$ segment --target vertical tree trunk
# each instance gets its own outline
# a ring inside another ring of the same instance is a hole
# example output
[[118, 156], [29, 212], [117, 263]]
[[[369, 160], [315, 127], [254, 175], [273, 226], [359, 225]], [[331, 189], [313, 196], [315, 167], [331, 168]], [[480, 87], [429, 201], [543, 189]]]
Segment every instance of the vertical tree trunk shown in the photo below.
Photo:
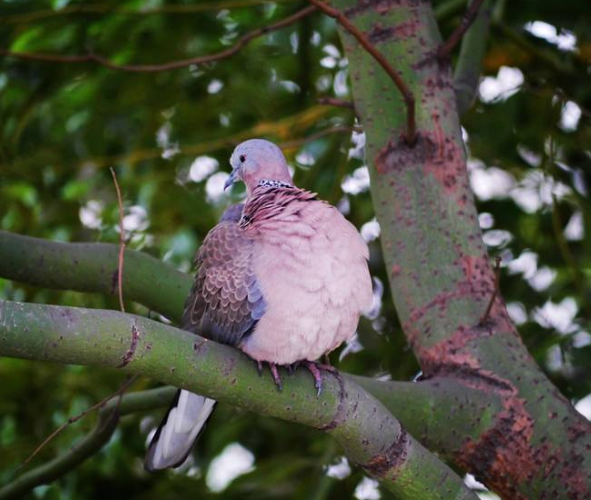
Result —
[[497, 297], [489, 314], [485, 314], [495, 288], [495, 278], [482, 239], [468, 178], [449, 62], [439, 62], [436, 55], [440, 37], [430, 4], [423, 0], [335, 0], [334, 5], [367, 36], [405, 80], [416, 98], [418, 139], [413, 148], [405, 143], [406, 108], [399, 92], [380, 65], [343, 29], [340, 34], [348, 57], [356, 109], [366, 131], [366, 149], [374, 206], [381, 229], [381, 239], [395, 305], [407, 338], [427, 377], [450, 376], [469, 387], [501, 397], [503, 409], [496, 413], [483, 406], [481, 415], [475, 414], [473, 419], [488, 418], [488, 429], [478, 440], [458, 438], [457, 448], [451, 451], [457, 464], [471, 472], [506, 499], [591, 499], [591, 426], [558, 391], [533, 362], [507, 314], [502, 298]]

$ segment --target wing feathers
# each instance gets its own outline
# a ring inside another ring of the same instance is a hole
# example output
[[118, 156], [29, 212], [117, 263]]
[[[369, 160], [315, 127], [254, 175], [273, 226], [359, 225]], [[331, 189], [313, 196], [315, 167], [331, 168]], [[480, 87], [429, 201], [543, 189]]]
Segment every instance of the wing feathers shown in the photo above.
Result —
[[183, 320], [183, 328], [216, 341], [232, 345], [238, 345], [245, 335], [252, 331], [257, 321], [265, 312], [265, 303], [252, 269], [253, 241], [236, 222], [235, 219], [221, 221], [206, 237], [196, 259], [198, 268], [196, 280], [187, 303]]

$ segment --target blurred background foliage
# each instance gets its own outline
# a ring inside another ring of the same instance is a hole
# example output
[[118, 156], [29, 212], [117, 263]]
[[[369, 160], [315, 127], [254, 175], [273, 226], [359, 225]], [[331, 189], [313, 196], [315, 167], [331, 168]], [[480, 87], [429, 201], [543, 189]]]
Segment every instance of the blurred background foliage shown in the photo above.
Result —
[[[351, 109], [320, 105], [319, 98], [351, 99], [347, 67], [333, 21], [316, 13], [293, 25], [257, 39], [229, 60], [158, 73], [119, 72], [91, 63], [71, 64], [0, 57], [0, 229], [61, 241], [118, 242], [117, 203], [109, 168], [114, 167], [124, 194], [126, 231], [131, 248], [148, 252], [188, 273], [195, 250], [229, 201], [242, 198], [240, 188], [229, 194], [222, 192], [232, 146], [247, 137], [262, 136], [283, 145], [299, 186], [315, 191], [341, 209], [359, 227], [372, 249], [371, 267], [380, 299], [372, 317], [361, 320], [358, 339], [331, 359], [347, 372], [409, 381], [419, 370], [395, 316], [380, 253], [378, 225], [374, 219], [363, 152], [364, 139]], [[591, 31], [588, 4], [579, 0], [504, 2], [496, 3], [478, 99], [463, 119], [471, 180], [476, 194], [484, 236], [492, 256], [502, 256], [502, 293], [531, 353], [566, 396], [587, 412], [591, 401], [591, 339], [588, 328], [591, 317], [591, 208], [589, 197], [591, 174], [591, 87], [590, 83]], [[222, 406], [213, 418], [190, 463], [177, 472], [147, 474], [141, 469], [146, 439], [161, 414], [126, 416], [108, 445], [99, 454], [51, 485], [37, 488], [31, 498], [48, 499], [138, 498], [149, 499], [212, 498], [368, 499], [389, 498], [359, 471], [351, 470], [330, 438], [308, 429]], [[11, 0], [0, 3], [0, 47], [15, 52], [79, 55], [91, 51], [119, 64], [161, 63], [221, 51], [250, 30], [268, 25], [306, 6], [306, 2], [291, 0], [125, 1]], [[0, 485], [15, 477], [18, 466], [55, 427], [117, 389], [124, 376], [111, 370], [0, 359]], [[118, 308], [115, 297], [41, 290], [0, 279], [0, 297], [5, 299], [98, 308]], [[42, 450], [34, 465], [65, 451], [94, 425], [94, 417], [89, 417], [69, 428]], [[459, 23], [466, 2], [455, 0], [433, 1], [444, 37]], [[141, 378], [131, 390], [153, 387], [157, 382]], [[151, 313], [138, 305], [127, 304], [130, 311], [144, 315]]]

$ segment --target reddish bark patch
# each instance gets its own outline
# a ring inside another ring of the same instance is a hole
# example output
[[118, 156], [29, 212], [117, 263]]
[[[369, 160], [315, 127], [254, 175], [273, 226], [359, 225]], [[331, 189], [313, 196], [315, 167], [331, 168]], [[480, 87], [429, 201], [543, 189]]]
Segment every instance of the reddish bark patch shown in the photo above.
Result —
[[401, 266], [399, 265], [393, 265], [391, 269], [391, 277], [393, 278], [397, 276], [401, 273]]
[[355, 6], [345, 9], [344, 13], [346, 17], [353, 18], [364, 13], [369, 10], [373, 10], [381, 15], [385, 15], [390, 12], [393, 8], [403, 6], [413, 6], [417, 7], [423, 3], [422, 0], [359, 0]]
[[[426, 304], [412, 309], [407, 320], [403, 326], [407, 333], [413, 329], [413, 324], [418, 322], [422, 318], [434, 309], [443, 310], [447, 309], [450, 301], [467, 297], [471, 297], [484, 303], [491, 297], [494, 292], [494, 277], [491, 271], [490, 265], [486, 256], [474, 256], [462, 254], [462, 250], [458, 248], [459, 258], [453, 263], [462, 269], [463, 279], [459, 280], [454, 289], [439, 293]], [[453, 334], [456, 335], [466, 333], [463, 329]], [[483, 304], [483, 313], [486, 306]]]
[[[436, 153], [429, 162], [424, 163], [425, 174], [431, 174], [444, 189], [447, 195], [457, 194], [456, 193], [460, 187], [467, 189], [467, 175], [462, 150], [455, 139], [446, 136], [441, 126], [439, 113], [433, 111], [432, 116], [434, 130], [430, 134], [435, 145]], [[458, 204], [463, 207], [466, 203], [467, 198], [460, 196], [458, 199]]]
[[338, 401], [336, 410], [334, 415], [330, 422], [324, 425], [318, 427], [318, 431], [319, 430], [326, 432], [330, 431], [334, 429], [340, 425], [347, 417], [345, 410], [344, 402], [347, 395], [345, 390], [344, 381], [340, 373], [337, 372], [332, 375], [334, 375], [339, 385]]
[[193, 350], [195, 353], [199, 353], [202, 349], [202, 347], [206, 345], [208, 341], [207, 339], [203, 339], [199, 342], [194, 342], [193, 345]]
[[[588, 478], [585, 472], [582, 455], [577, 455], [568, 460], [562, 469], [560, 475], [561, 483], [566, 487], [568, 498], [574, 500], [589, 500]], [[543, 495], [541, 499], [546, 500]]]
[[370, 42], [374, 45], [395, 39], [402, 39], [416, 36], [415, 35], [419, 27], [415, 19], [414, 21], [408, 21], [392, 26], [385, 26], [379, 22], [374, 24], [369, 32], [367, 32], [367, 36]]
[[[531, 441], [536, 423], [525, 407], [525, 400], [512, 393], [505, 392], [503, 404], [504, 410], [498, 414], [494, 427], [482, 435], [478, 441], [469, 441], [465, 443], [458, 459], [458, 464], [467, 468], [505, 499], [526, 499], [533, 498], [517, 490], [542, 477], [551, 485], [552, 481], [557, 489], [545, 489], [539, 493], [540, 500], [548, 500], [558, 498], [568, 498], [574, 500], [583, 500], [588, 498], [588, 478], [584, 469], [583, 456], [572, 452], [567, 458], [561, 448], [552, 449], [547, 443], [537, 447], [532, 446]], [[554, 476], [555, 480], [548, 480], [549, 476]]]
[[[511, 332], [518, 338], [513, 326], [504, 308], [497, 305], [499, 300], [492, 309], [490, 317], [485, 324], [460, 325], [457, 330], [443, 340], [428, 348], [421, 346], [419, 340], [429, 336], [427, 332], [420, 332], [415, 329], [409, 339], [421, 364], [424, 373], [430, 377], [447, 375], [457, 377], [465, 375], [468, 381], [472, 379], [476, 381], [485, 382], [487, 386], [494, 386], [498, 389], [508, 387], [503, 380], [492, 373], [481, 369], [479, 356], [469, 344], [475, 344], [479, 339], [494, 335], [498, 332]], [[473, 387], [481, 390], [485, 387], [477, 386], [479, 382]], [[405, 331], [410, 331], [405, 324]]]
[[[518, 500], [534, 498], [524, 492], [530, 484], [543, 478], [547, 485], [554, 484], [556, 489], [546, 488], [538, 493], [540, 500], [548, 500], [558, 498], [568, 498], [574, 500], [588, 499], [588, 474], [584, 468], [584, 460], [582, 455], [567, 450], [561, 442], [549, 445], [544, 437], [542, 446], [532, 446], [532, 439], [535, 428], [540, 429], [540, 425], [526, 407], [526, 400], [519, 397], [518, 389], [511, 383], [489, 372], [479, 371], [476, 375], [470, 374], [461, 380], [473, 388], [481, 390], [492, 390], [501, 397], [503, 410], [497, 414], [493, 427], [484, 433], [477, 440], [467, 439], [456, 458], [457, 464], [467, 469], [505, 499]], [[574, 423], [567, 427], [567, 437], [573, 443], [589, 433], [589, 425], [581, 420], [574, 419]], [[563, 420], [573, 420], [570, 416], [566, 415]]]
[[366, 464], [362, 466], [368, 473], [375, 477], [383, 477], [387, 474], [393, 476], [397, 475], [397, 470], [406, 460], [408, 455], [410, 444], [410, 439], [408, 434], [402, 427], [397, 438], [384, 453], [376, 455]]
[[223, 370], [222, 371], [224, 376], [227, 377], [232, 373], [235, 367], [237, 360], [234, 356], [230, 356], [225, 362], [223, 366]]
[[132, 359], [135, 352], [140, 335], [139, 329], [134, 325], [132, 325], [131, 332], [131, 341], [130, 346], [128, 350], [122, 357], [122, 362], [116, 368], [122, 368], [129, 364]]
[[539, 470], [539, 465], [534, 456], [530, 441], [533, 434], [534, 421], [525, 408], [524, 400], [513, 396], [505, 400], [503, 405], [505, 409], [498, 416], [494, 427], [482, 435], [478, 441], [467, 440], [458, 458], [458, 464], [476, 473], [477, 477], [482, 480], [505, 498], [520, 500], [529, 498], [516, 490], [518, 484], [532, 480]]
[[415, 167], [418, 165], [431, 162], [436, 152], [436, 145], [429, 137], [419, 134], [416, 143], [412, 148], [408, 146], [403, 136], [401, 136], [396, 140], [392, 140], [378, 152], [376, 159], [376, 169], [379, 174], [385, 174]]

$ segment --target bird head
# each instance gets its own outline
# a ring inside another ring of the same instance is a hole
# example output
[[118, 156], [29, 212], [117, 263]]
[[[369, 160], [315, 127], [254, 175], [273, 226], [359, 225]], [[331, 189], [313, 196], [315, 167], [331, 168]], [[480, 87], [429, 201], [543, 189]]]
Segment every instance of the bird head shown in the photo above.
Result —
[[230, 163], [232, 167], [232, 171], [224, 186], [225, 190], [238, 180], [242, 180], [246, 186], [248, 195], [252, 192], [262, 180], [274, 181], [292, 185], [293, 183], [286, 160], [280, 148], [274, 144], [268, 141], [260, 139], [252, 139], [241, 143], [235, 149], [230, 159]]

